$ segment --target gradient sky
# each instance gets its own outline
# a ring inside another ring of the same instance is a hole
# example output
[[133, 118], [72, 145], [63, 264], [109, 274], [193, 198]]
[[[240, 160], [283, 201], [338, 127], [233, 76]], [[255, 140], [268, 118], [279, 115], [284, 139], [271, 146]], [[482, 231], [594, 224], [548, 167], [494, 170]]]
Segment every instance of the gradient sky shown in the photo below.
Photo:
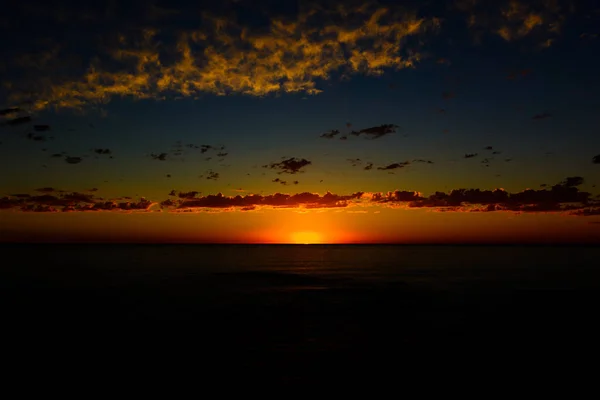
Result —
[[592, 1], [531, 0], [527, 1], [290, 1], [226, 0], [219, 2], [185, 1], [80, 2], [14, 1], [0, 17], [4, 40], [0, 54], [0, 241], [233, 242], [395, 242], [406, 243], [505, 242], [600, 242], [600, 8]]

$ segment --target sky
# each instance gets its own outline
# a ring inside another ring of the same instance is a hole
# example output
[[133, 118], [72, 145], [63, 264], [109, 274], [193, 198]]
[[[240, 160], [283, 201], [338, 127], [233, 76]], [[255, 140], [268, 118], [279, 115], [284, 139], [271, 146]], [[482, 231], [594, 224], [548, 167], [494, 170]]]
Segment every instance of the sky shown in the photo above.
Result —
[[600, 243], [600, 56], [600, 7], [593, 1], [530, 0], [350, 1], [222, 1], [100, 1], [96, 2], [42, 1], [11, 2], [0, 17], [0, 30], [5, 37], [0, 52], [0, 242], [263, 243]]

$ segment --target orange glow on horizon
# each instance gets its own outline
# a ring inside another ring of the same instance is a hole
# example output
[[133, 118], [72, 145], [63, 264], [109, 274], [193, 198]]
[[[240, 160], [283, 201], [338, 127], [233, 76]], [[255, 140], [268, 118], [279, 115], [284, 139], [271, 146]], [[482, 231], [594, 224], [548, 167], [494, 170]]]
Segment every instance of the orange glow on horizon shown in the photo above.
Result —
[[311, 231], [301, 231], [292, 233], [291, 238], [291, 243], [300, 244], [314, 244], [323, 243], [323, 239], [321, 234], [317, 232]]

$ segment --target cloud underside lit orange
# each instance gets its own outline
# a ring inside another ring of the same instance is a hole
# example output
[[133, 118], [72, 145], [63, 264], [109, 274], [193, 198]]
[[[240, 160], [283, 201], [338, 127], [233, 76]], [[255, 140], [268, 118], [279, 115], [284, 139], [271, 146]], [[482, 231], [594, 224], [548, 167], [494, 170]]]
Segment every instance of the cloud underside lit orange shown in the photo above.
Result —
[[[41, 54], [16, 54], [13, 62], [2, 66], [5, 71], [18, 70], [22, 80], [3, 80], [3, 85], [11, 94], [9, 102], [14, 104], [30, 103], [33, 111], [49, 108], [65, 108], [84, 109], [89, 106], [101, 106], [113, 98], [127, 96], [135, 99], [193, 97], [206, 93], [221, 95], [238, 94], [261, 96], [277, 92], [317, 94], [323, 90], [318, 84], [336, 74], [343, 77], [357, 73], [380, 75], [386, 70], [415, 67], [428, 53], [420, 50], [429, 38], [433, 38], [443, 27], [443, 20], [434, 15], [422, 16], [418, 9], [410, 10], [400, 7], [383, 7], [374, 5], [322, 7], [313, 4], [312, 8], [303, 10], [294, 16], [267, 16], [269, 23], [267, 30], [244, 25], [230, 16], [219, 16], [207, 12], [199, 13], [197, 26], [203, 28], [172, 29], [161, 26], [158, 19], [130, 26], [126, 31], [106, 33], [99, 42], [90, 43], [90, 60], [81, 60], [65, 42], [54, 42], [52, 38], [44, 38], [46, 50]], [[546, 44], [557, 36], [566, 14], [566, 8], [557, 0], [519, 2], [515, 1], [482, 2], [462, 0], [453, 4], [458, 16], [475, 34], [484, 31], [508, 41], [518, 40], [530, 36]], [[85, 73], [67, 74], [73, 71], [80, 71], [83, 64]]]
[[580, 190], [578, 186], [582, 185], [584, 181], [582, 177], [568, 177], [563, 181], [543, 190], [526, 189], [520, 192], [510, 193], [502, 189], [489, 190], [473, 189], [458, 189], [447, 192], [436, 192], [427, 196], [415, 191], [392, 191], [385, 193], [375, 193], [357, 192], [347, 195], [339, 195], [328, 192], [322, 195], [308, 192], [292, 194], [278, 193], [267, 195], [254, 194], [231, 196], [220, 194], [200, 196], [198, 192], [170, 193], [171, 198], [160, 201], [152, 201], [145, 198], [134, 201], [129, 198], [105, 199], [92, 193], [66, 192], [51, 188], [37, 189], [44, 194], [14, 194], [0, 199], [0, 209], [24, 212], [138, 212], [161, 211], [176, 213], [209, 212], [251, 212], [266, 209], [296, 209], [303, 211], [330, 209], [348, 209], [354, 212], [366, 207], [379, 207], [403, 209], [425, 209], [441, 212], [460, 212], [565, 213], [576, 216], [587, 216], [600, 215], [600, 199], [593, 197], [591, 193]]

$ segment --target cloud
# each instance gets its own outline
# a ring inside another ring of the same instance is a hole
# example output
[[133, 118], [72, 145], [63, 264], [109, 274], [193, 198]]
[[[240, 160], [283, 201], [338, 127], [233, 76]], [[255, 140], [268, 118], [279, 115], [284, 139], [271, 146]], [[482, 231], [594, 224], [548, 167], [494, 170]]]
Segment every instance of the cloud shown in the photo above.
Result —
[[478, 153], [466, 153], [464, 156], [465, 159], [477, 157], [478, 155]]
[[280, 183], [280, 184], [285, 186], [286, 184], [287, 186], [287, 181], [283, 180], [280, 179], [280, 178], [276, 178], [271, 181], [274, 183]]
[[91, 150], [96, 154], [103, 155], [108, 155], [112, 154], [112, 151], [110, 149], [104, 148], [95, 148]]
[[7, 120], [4, 125], [13, 126], [21, 125], [25, 124], [30, 123], [32, 119], [31, 118], [30, 116], [22, 116], [24, 117], [13, 118], [15, 119]]
[[11, 107], [13, 108], [0, 109], [0, 117], [11, 117], [20, 112], [20, 108], [16, 107]]
[[374, 165], [374, 164], [370, 162], [362, 169], [366, 170], [370, 170], [373, 169]]
[[359, 158], [355, 158], [357, 159], [347, 159], [348, 163], [349, 161], [353, 168], [354, 167], [358, 166], [362, 164], [362, 160]]
[[458, 0], [453, 3], [455, 8], [464, 13], [469, 28], [474, 35], [477, 41], [481, 41], [484, 34], [496, 36], [507, 42], [529, 39], [541, 46], [549, 46], [560, 33], [566, 17], [570, 12], [571, 3], [567, 1], [555, 0], [500, 0], [492, 2], [481, 0]]
[[544, 112], [544, 113], [534, 115], [534, 116], [531, 118], [535, 120], [539, 120], [546, 119], [552, 117], [552, 115], [548, 113]]
[[[69, 212], [106, 211], [149, 211], [154, 205], [174, 211], [233, 210], [265, 208], [338, 209], [354, 206], [380, 206], [408, 209], [423, 209], [450, 212], [500, 212], [523, 213], [561, 213], [574, 216], [587, 216], [600, 215], [600, 201], [593, 198], [591, 193], [578, 189], [584, 182], [583, 178], [575, 176], [566, 178], [562, 181], [546, 189], [529, 189], [512, 193], [500, 188], [489, 190], [470, 188], [455, 189], [448, 192], [437, 191], [429, 195], [414, 191], [399, 190], [373, 193], [357, 192], [347, 195], [334, 194], [329, 192], [322, 194], [305, 192], [293, 194], [276, 193], [269, 195], [250, 194], [243, 196], [225, 196], [221, 193], [201, 196], [199, 192], [179, 192], [176, 199], [171, 198], [158, 202], [154, 202], [142, 197], [137, 201], [121, 201], [132, 199], [124, 196], [110, 200], [105, 200], [90, 193], [73, 192], [65, 193], [55, 190], [43, 190], [41, 195], [23, 193], [0, 198], [0, 209], [7, 210], [11, 209], [32, 212], [42, 212], [61, 211]], [[175, 197], [176, 191], [172, 190], [168, 196]]]
[[158, 153], [160, 154], [151, 153], [150, 155], [152, 159], [161, 161], [165, 161], [168, 154], [166, 153]]
[[595, 164], [600, 164], [600, 154], [598, 155], [597, 155], [592, 158], [592, 162]]
[[377, 139], [392, 133], [395, 133], [398, 126], [393, 124], [386, 124], [378, 126], [364, 129], [357, 131], [352, 131], [351, 134], [355, 136], [365, 135], [369, 136], [373, 139]]
[[434, 164], [434, 162], [430, 160], [420, 159], [415, 159], [411, 162], [415, 163], [419, 163]]
[[76, 157], [69, 156], [65, 157], [65, 162], [67, 162], [69, 164], [77, 164], [81, 163], [83, 159], [80, 157]]
[[324, 195], [305, 192], [291, 195], [287, 194], [277, 193], [265, 196], [253, 194], [242, 196], [239, 195], [232, 197], [221, 194], [205, 196], [197, 199], [183, 202], [178, 206], [178, 210], [187, 209], [197, 209], [201, 208], [216, 209], [238, 209], [252, 207], [293, 208], [304, 208], [308, 209], [325, 208], [343, 208], [348, 206], [350, 201], [359, 199], [362, 195], [361, 191], [347, 196], [333, 194], [328, 192]]
[[386, 166], [376, 168], [379, 170], [391, 170], [400, 169], [410, 165], [410, 162], [408, 161], [404, 161], [406, 162], [397, 163], [393, 163]]
[[331, 131], [324, 133], [319, 136], [322, 138], [328, 139], [332, 139], [336, 136], [340, 134], [340, 131], [338, 130], [331, 130]]
[[207, 173], [206, 178], [208, 180], [217, 180], [220, 178], [220, 174], [211, 170], [210, 169]]
[[50, 131], [50, 126], [48, 125], [34, 125], [33, 128], [36, 132], [41, 132]]
[[[123, 7], [115, 6], [105, 9], [99, 4], [92, 13], [82, 5], [75, 5], [67, 10], [60, 10], [60, 18], [55, 18], [59, 10], [38, 3], [36, 17], [43, 21], [39, 28], [29, 26], [30, 33], [14, 21], [13, 27], [23, 29], [23, 33], [14, 35], [19, 41], [15, 48], [23, 48], [6, 67], [10, 72], [4, 84], [14, 89], [9, 97], [14, 104], [29, 99], [34, 110], [49, 108], [83, 108], [87, 106], [101, 106], [115, 97], [132, 97], [138, 99], [173, 97], [194, 97], [204, 93], [220, 95], [237, 94], [260, 96], [279, 93], [319, 94], [319, 84], [335, 75], [341, 76], [357, 74], [378, 75], [390, 70], [414, 67], [422, 58], [419, 49], [422, 37], [437, 30], [441, 24], [437, 18], [421, 16], [418, 11], [392, 4], [384, 7], [373, 4], [351, 5], [322, 4], [317, 7], [301, 4], [296, 15], [270, 12], [260, 15], [263, 8], [258, 7], [254, 10], [263, 24], [248, 23], [244, 8], [227, 8], [230, 13], [218, 15], [211, 10], [221, 7], [204, 8], [183, 2], [174, 14], [153, 16], [142, 10], [134, 15]], [[68, 40], [50, 32], [61, 32], [66, 22], [79, 35]], [[33, 11], [14, 4], [16, 9], [11, 15], [31, 15]], [[86, 43], [86, 52], [79, 51], [79, 43]]]
[[60, 191], [52, 187], [41, 187], [43, 188], [34, 189], [38, 192], [47, 193], [51, 193]]
[[179, 192], [178, 197], [181, 199], [194, 199], [200, 192], [195, 191], [191, 191], [189, 192]]
[[297, 158], [293, 157], [277, 163], [273, 163], [262, 166], [269, 169], [279, 170], [278, 174], [286, 173], [289, 174], [295, 174], [301, 172], [305, 172], [301, 169], [313, 163], [303, 158]]

